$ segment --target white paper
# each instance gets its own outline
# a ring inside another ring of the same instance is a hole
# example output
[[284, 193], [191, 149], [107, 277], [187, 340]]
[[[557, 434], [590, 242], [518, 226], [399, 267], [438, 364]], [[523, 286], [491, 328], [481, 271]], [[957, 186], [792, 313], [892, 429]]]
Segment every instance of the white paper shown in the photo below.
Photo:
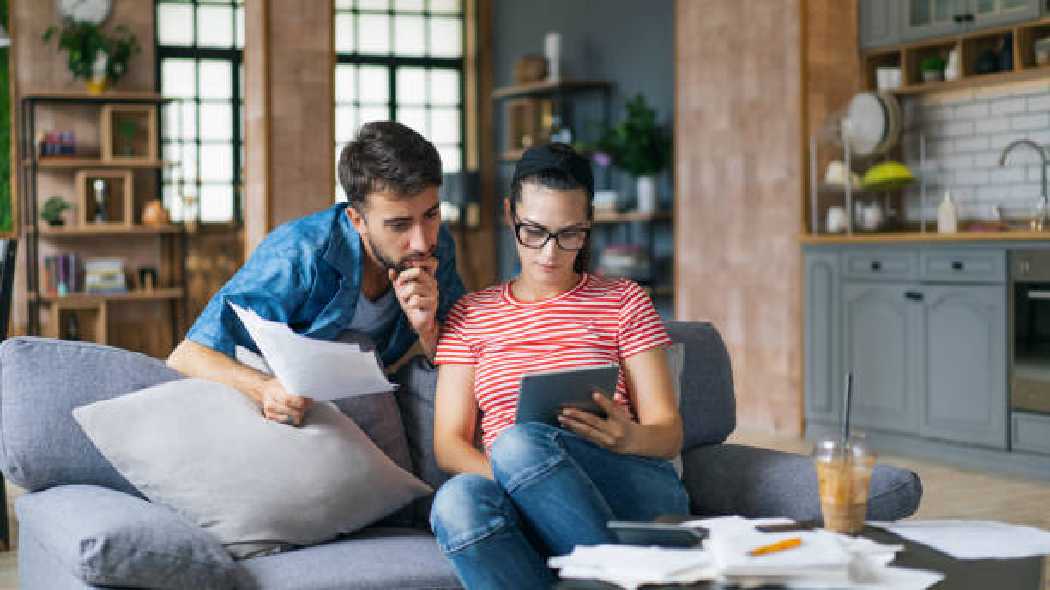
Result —
[[233, 309], [260, 350], [263, 357], [275, 376], [288, 392], [322, 401], [329, 401], [348, 397], [392, 391], [397, 387], [387, 380], [378, 363], [374, 353], [361, 351], [356, 344], [322, 341], [297, 334], [285, 324], [264, 319], [253, 311], [231, 303]]
[[872, 522], [868, 524], [882, 528], [909, 540], [926, 545], [959, 560], [990, 559], [1008, 559], [1050, 555], [1050, 532], [1038, 528], [986, 521], [942, 520], [932, 521], [908, 520], [896, 522]]
[[559, 575], [565, 579], [593, 579], [615, 584], [623, 588], [633, 589], [645, 584], [663, 584], [686, 583], [717, 579], [719, 575], [709, 554], [699, 549], [673, 549], [644, 546], [618, 545], [596, 545], [592, 546], [578, 546], [568, 555], [550, 558], [548, 562], [549, 566], [560, 570]]

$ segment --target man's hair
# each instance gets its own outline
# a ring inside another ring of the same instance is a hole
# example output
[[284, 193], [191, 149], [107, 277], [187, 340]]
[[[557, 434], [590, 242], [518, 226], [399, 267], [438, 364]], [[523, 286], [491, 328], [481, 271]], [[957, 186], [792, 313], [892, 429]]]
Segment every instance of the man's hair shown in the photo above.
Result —
[[[554, 143], [538, 148], [544, 150], [547, 154], [555, 156], [560, 162], [549, 167], [539, 166], [536, 172], [528, 171], [522, 174], [516, 173], [512, 181], [510, 203], [511, 211], [516, 213], [516, 204], [522, 200], [522, 188], [524, 184], [533, 184], [553, 190], [564, 191], [582, 190], [587, 199], [587, 208], [586, 213], [588, 222], [593, 220], [593, 199], [592, 188], [579, 180], [570, 173], [564, 160], [577, 159], [583, 160], [569, 145]], [[578, 253], [574, 265], [574, 272], [588, 272], [591, 260], [590, 252], [591, 242], [589, 236], [585, 245]]]
[[363, 125], [354, 140], [346, 145], [341, 152], [338, 165], [338, 178], [351, 206], [360, 212], [366, 204], [366, 198], [369, 193], [379, 191], [390, 191], [398, 195], [411, 196], [431, 186], [440, 186], [442, 182], [442, 167], [440, 157], [435, 147], [417, 132], [402, 124], [391, 121], [377, 121]]

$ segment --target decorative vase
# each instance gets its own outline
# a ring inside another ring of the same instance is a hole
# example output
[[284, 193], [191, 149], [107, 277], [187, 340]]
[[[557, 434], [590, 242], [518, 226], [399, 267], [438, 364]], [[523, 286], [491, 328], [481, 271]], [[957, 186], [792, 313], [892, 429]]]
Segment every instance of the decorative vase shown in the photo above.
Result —
[[655, 176], [649, 175], [637, 177], [636, 182], [637, 210], [641, 212], [650, 213], [656, 211], [657, 207], [657, 199], [656, 180]]
[[922, 77], [924, 82], [943, 81], [944, 79], [944, 70], [922, 70]]
[[104, 93], [108, 88], [108, 80], [105, 78], [97, 80], [89, 80], [85, 81], [86, 92], [92, 95], [99, 95]]
[[96, 52], [95, 59], [92, 66], [92, 75], [90, 79], [86, 81], [86, 86], [88, 94], [97, 95], [102, 94], [107, 89], [108, 85], [107, 66], [108, 58], [105, 52], [100, 49]]
[[170, 218], [161, 201], [155, 199], [149, 201], [144, 205], [142, 213], [142, 224], [150, 226], [160, 226], [170, 224]]

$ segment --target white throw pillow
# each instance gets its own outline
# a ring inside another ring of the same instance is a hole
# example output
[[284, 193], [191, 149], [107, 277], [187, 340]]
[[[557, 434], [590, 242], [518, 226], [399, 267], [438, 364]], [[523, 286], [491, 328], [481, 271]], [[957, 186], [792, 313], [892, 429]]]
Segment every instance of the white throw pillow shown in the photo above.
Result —
[[172, 507], [193, 522], [215, 534], [234, 556], [244, 557], [287, 545], [311, 545], [363, 528], [432, 491], [430, 487], [389, 460], [353, 421], [329, 403], [317, 403], [309, 410], [302, 428], [264, 420], [255, 404], [226, 385], [199, 379], [186, 379], [161, 384], [134, 393], [76, 408], [72, 413], [82, 429], [117, 470], [151, 500]]

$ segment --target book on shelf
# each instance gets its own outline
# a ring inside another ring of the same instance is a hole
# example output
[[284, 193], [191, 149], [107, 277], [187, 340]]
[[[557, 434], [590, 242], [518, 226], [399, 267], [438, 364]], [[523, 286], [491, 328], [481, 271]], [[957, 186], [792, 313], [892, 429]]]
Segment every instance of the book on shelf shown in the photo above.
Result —
[[74, 253], [64, 253], [45, 257], [42, 290], [47, 295], [65, 295], [71, 293], [83, 291], [82, 273], [80, 271], [80, 260], [78, 255]]

